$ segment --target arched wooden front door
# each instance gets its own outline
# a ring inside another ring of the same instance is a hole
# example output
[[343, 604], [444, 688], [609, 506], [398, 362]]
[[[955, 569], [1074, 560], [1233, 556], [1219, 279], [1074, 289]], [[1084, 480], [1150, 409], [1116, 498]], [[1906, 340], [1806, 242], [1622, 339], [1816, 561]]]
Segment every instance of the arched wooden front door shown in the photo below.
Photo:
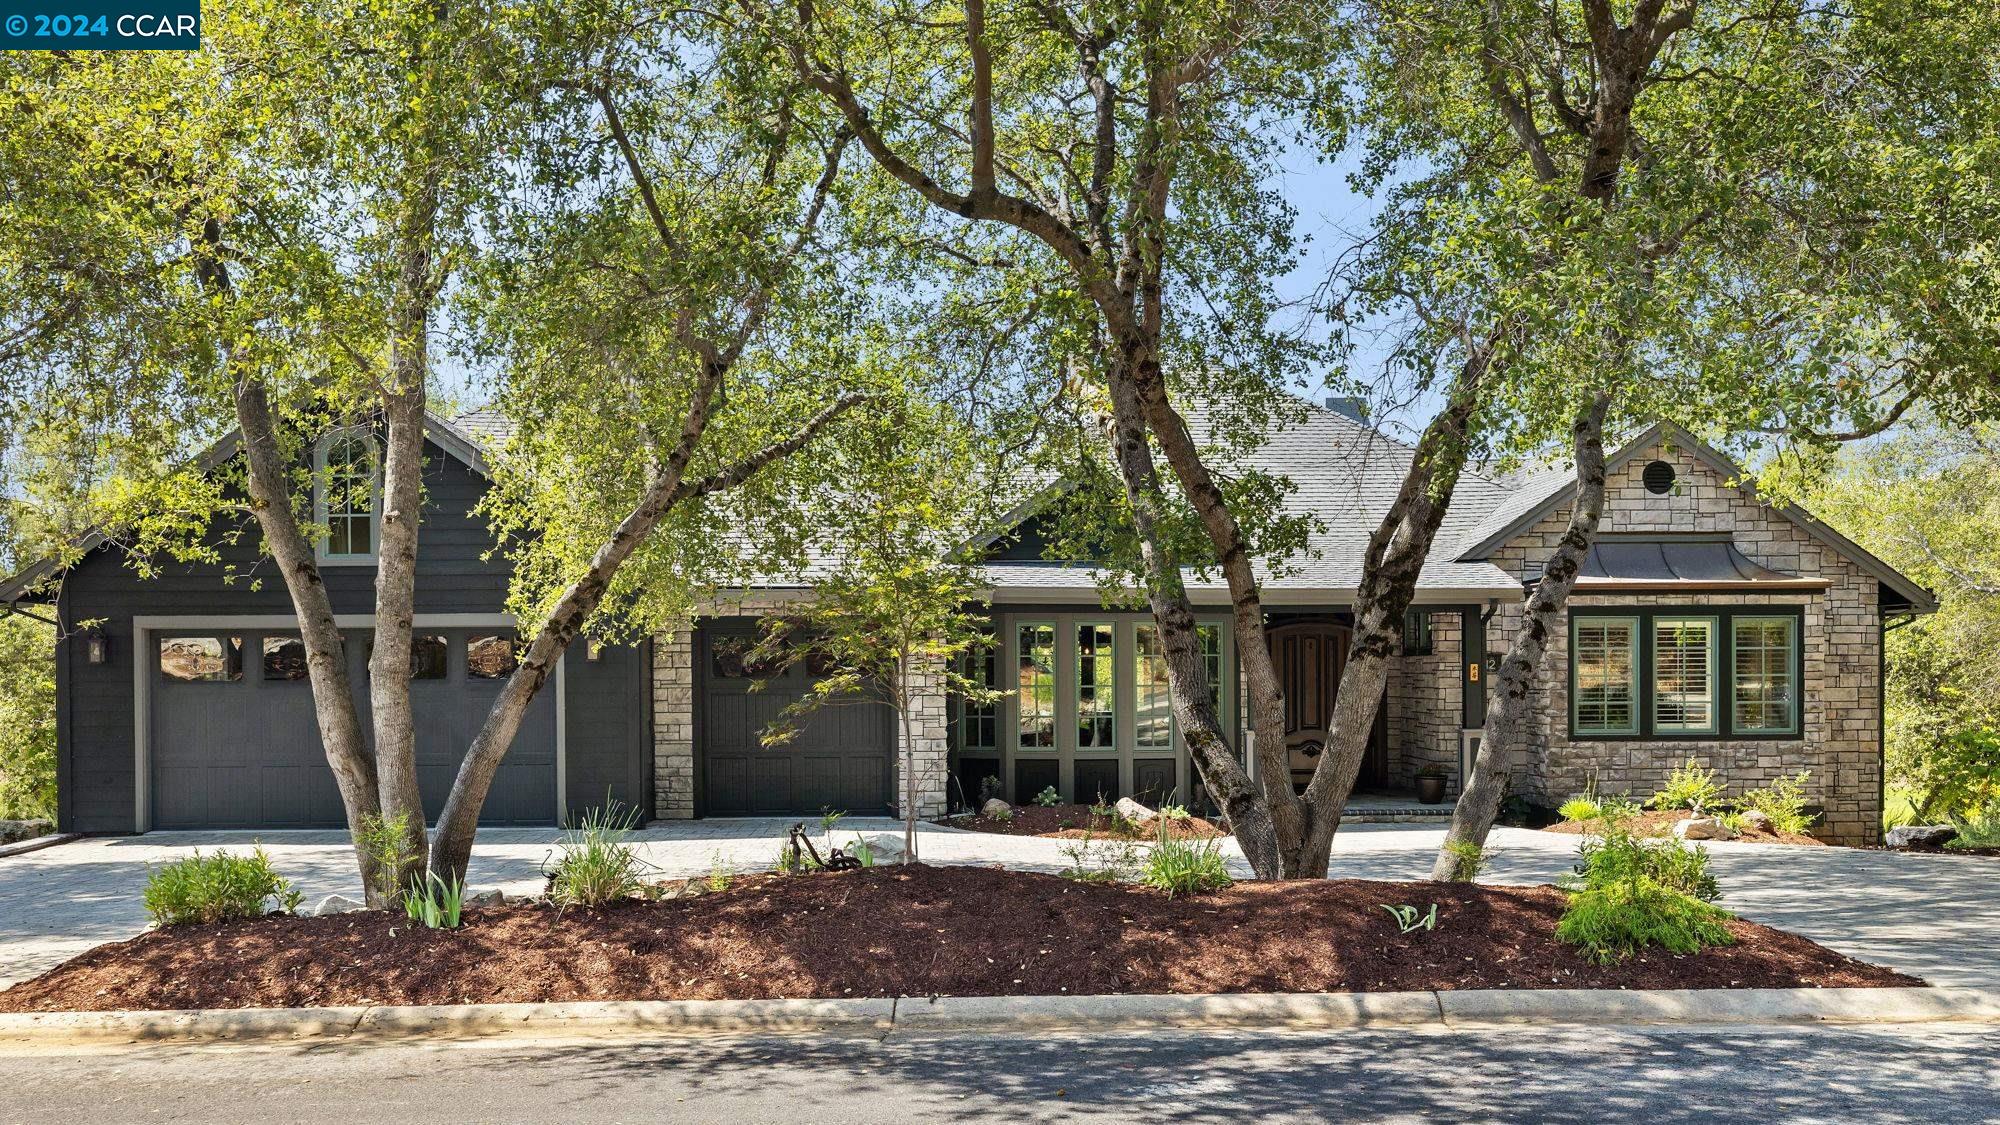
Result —
[[[1318, 765], [1328, 737], [1338, 685], [1345, 668], [1350, 638], [1348, 626], [1330, 621], [1292, 623], [1268, 631], [1276, 669], [1286, 698], [1286, 740], [1295, 787], [1303, 787]], [[1378, 785], [1385, 770], [1384, 717], [1378, 708], [1377, 722], [1372, 730], [1357, 786]]]

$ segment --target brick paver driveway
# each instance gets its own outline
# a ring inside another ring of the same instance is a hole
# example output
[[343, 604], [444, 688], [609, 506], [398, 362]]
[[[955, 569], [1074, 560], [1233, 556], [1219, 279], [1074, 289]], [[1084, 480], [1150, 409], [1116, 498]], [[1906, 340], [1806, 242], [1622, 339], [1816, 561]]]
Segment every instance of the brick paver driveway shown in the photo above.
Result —
[[[1800, 932], [1844, 952], [1922, 976], [1938, 985], [2000, 986], [2000, 859], [1766, 845], [1711, 845], [1727, 906], [1752, 919]], [[260, 840], [281, 872], [298, 882], [311, 900], [328, 893], [358, 894], [358, 883], [343, 832], [161, 833], [132, 837], [82, 840], [0, 860], [0, 982], [31, 976], [91, 946], [137, 934], [147, 922], [139, 901], [148, 866], [212, 848], [246, 849]], [[780, 847], [789, 819], [704, 820], [645, 829], [635, 836], [645, 858], [667, 876], [699, 876], [718, 864], [736, 871], [768, 868]], [[1443, 829], [1431, 826], [1353, 825], [1341, 831], [1333, 873], [1358, 878], [1413, 879], [1424, 876]], [[541, 867], [556, 851], [554, 830], [504, 829], [482, 832], [470, 876], [470, 886], [525, 894], [541, 890]], [[1061, 841], [974, 834], [926, 825], [919, 851], [931, 863], [999, 863], [1015, 868], [1058, 871], [1070, 865]], [[1485, 882], [1528, 884], [1549, 882], [1568, 867], [1574, 837], [1501, 828], [1493, 840], [1499, 854]], [[901, 836], [899, 822], [850, 818], [842, 829]]]

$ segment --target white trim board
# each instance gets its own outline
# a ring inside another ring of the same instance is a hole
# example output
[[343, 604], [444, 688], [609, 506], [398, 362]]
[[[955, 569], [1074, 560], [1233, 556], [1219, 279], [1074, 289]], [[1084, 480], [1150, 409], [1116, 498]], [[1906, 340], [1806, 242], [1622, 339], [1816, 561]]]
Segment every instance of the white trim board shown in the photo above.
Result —
[[[297, 616], [282, 614], [251, 615], [133, 616], [132, 625], [133, 646], [135, 807], [134, 832], [143, 833], [151, 831], [150, 722], [149, 632], [198, 629], [298, 629]], [[555, 697], [555, 824], [567, 823], [567, 745], [566, 668], [569, 656], [567, 650], [559, 660], [552, 680]], [[412, 628], [452, 628], [515, 627], [512, 614], [443, 613], [413, 615]], [[336, 614], [336, 625], [342, 629], [373, 629], [374, 614]]]

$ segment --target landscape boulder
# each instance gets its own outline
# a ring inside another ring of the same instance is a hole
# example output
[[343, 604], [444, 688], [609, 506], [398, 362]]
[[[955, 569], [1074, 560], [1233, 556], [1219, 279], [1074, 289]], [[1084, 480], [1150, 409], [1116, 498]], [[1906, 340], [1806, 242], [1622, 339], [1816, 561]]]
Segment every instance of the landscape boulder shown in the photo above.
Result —
[[1740, 813], [1743, 825], [1747, 828], [1765, 832], [1774, 832], [1773, 824], [1770, 817], [1762, 811], [1752, 809]]
[[499, 907], [505, 904], [506, 900], [502, 891], [490, 888], [467, 895], [463, 901], [462, 906], [469, 908], [492, 908]]
[[306, 916], [325, 916], [367, 910], [366, 904], [338, 894], [328, 894], [311, 907], [302, 912]]
[[49, 820], [41, 818], [0, 820], [0, 845], [8, 844], [35, 838], [53, 832], [54, 826]]
[[1737, 832], [1715, 817], [1683, 819], [1675, 824], [1675, 833], [1678, 838], [1689, 840], [1731, 840], [1738, 836]]
[[1902, 850], [1933, 851], [1939, 850], [1958, 837], [1957, 829], [1948, 825], [1935, 825], [1929, 826], [1911, 825], [1894, 828], [1889, 831], [1885, 842], [1888, 848]]
[[1119, 815], [1134, 823], [1139, 823], [1153, 819], [1158, 813], [1129, 797], [1121, 797], [1116, 802], [1114, 808]]
[[984, 803], [980, 810], [980, 815], [987, 817], [1003, 817], [1011, 815], [1012, 807], [1006, 802], [998, 798], [991, 798]]

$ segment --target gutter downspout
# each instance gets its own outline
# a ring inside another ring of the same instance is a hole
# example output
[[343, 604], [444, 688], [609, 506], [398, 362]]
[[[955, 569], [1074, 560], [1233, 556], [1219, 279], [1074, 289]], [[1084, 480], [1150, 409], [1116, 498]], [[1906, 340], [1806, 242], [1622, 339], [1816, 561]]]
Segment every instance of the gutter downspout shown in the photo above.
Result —
[[1879, 845], [1886, 837], [1882, 822], [1886, 809], [1886, 649], [1888, 634], [1915, 622], [1918, 617], [1913, 611], [1900, 615], [1900, 620], [1883, 620], [1880, 625], [1880, 635], [1878, 640], [1877, 711], [1878, 742], [1877, 815], [1872, 831]]

